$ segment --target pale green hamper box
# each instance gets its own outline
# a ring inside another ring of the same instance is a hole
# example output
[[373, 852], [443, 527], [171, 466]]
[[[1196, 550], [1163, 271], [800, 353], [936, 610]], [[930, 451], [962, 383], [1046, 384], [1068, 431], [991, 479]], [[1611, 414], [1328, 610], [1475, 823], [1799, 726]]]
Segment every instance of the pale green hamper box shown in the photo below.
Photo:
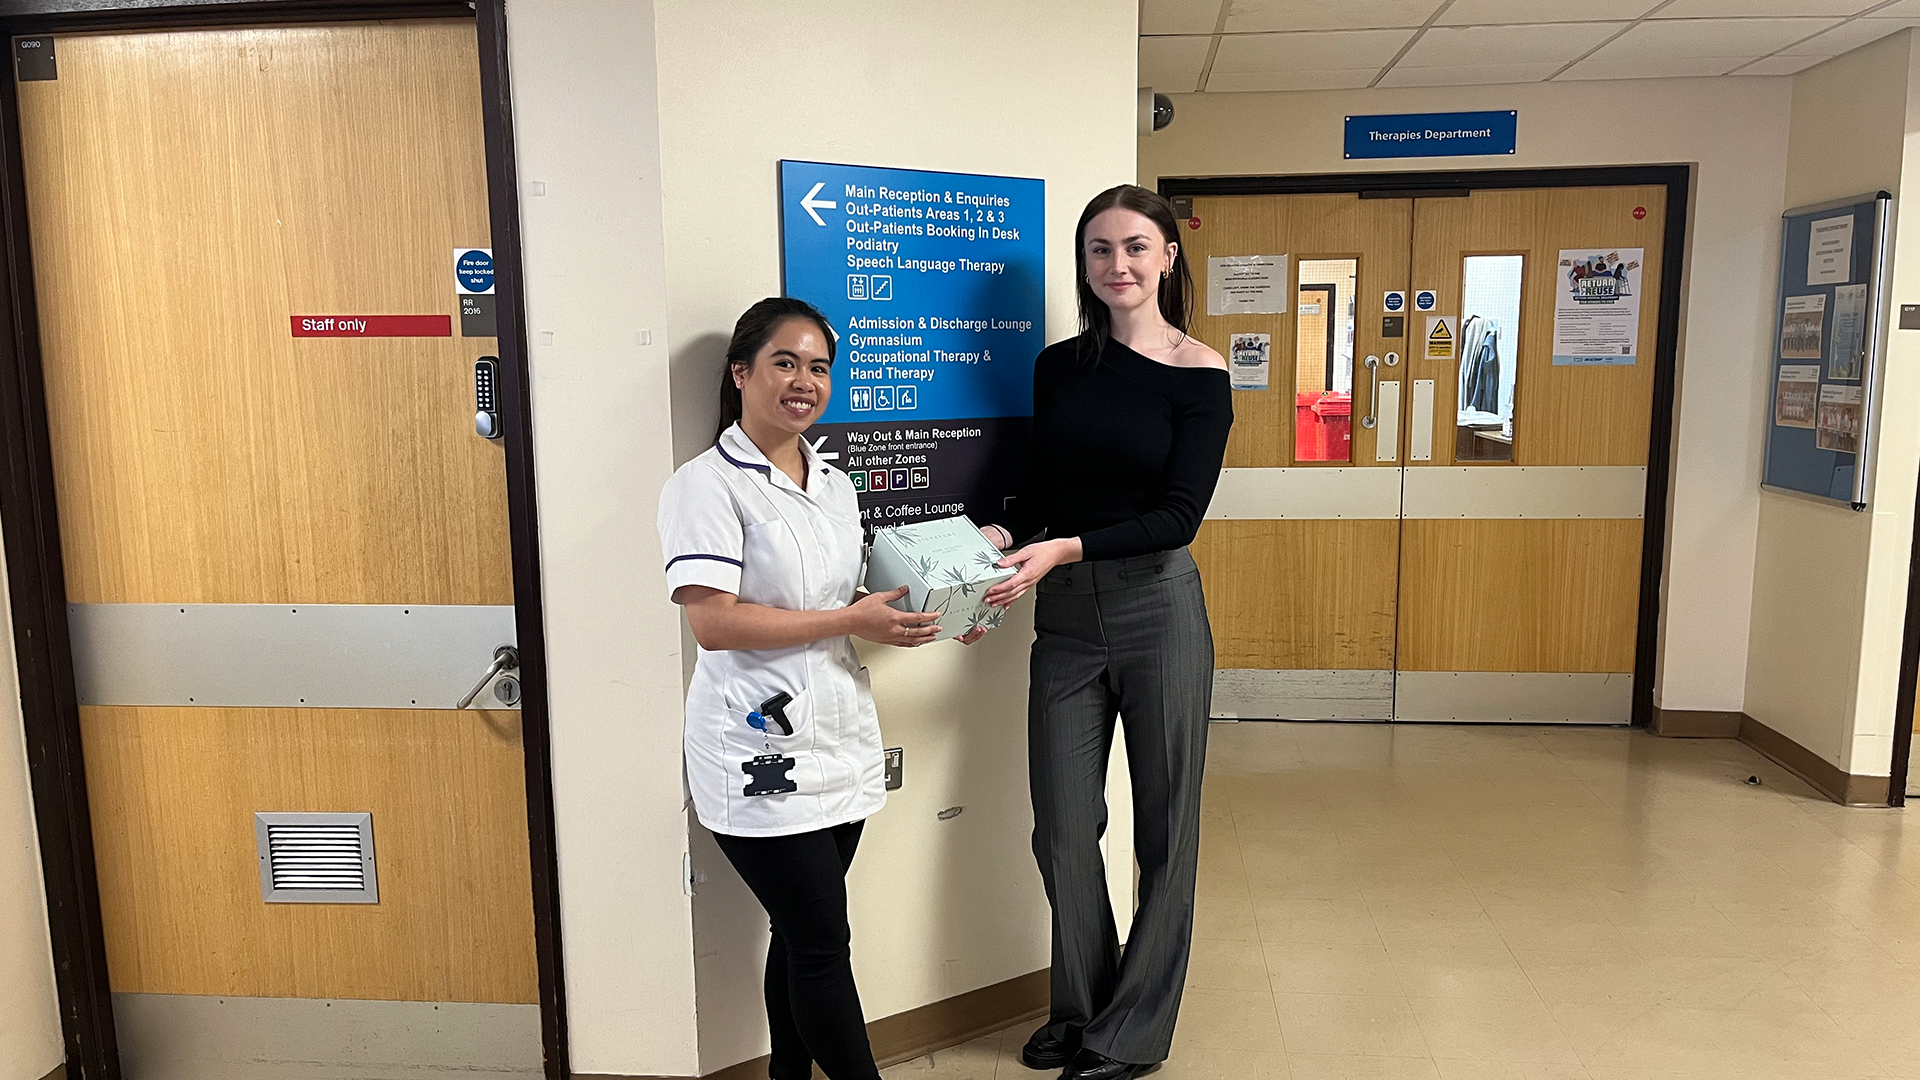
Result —
[[1015, 569], [996, 565], [1003, 554], [985, 539], [977, 527], [963, 515], [876, 529], [866, 571], [865, 588], [875, 594], [906, 586], [910, 592], [891, 605], [902, 611], [939, 612], [941, 629], [935, 640], [947, 640], [976, 628], [999, 627], [1005, 612], [986, 603], [985, 594], [990, 587], [1015, 575]]

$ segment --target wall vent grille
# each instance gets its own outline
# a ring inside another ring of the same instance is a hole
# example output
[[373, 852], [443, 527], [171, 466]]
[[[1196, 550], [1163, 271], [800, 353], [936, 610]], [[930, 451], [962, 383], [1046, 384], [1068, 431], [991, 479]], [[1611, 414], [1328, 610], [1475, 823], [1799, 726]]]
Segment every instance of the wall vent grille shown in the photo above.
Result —
[[254, 818], [263, 901], [270, 903], [378, 903], [378, 890], [370, 813], [315, 813], [257, 812]]

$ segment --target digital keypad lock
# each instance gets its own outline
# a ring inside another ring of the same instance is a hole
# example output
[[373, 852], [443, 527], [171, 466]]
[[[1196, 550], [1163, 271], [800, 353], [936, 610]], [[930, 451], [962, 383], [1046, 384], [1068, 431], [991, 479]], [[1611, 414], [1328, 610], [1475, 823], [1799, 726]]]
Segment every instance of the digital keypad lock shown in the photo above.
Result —
[[499, 419], [497, 384], [497, 359], [492, 357], [481, 357], [474, 364], [475, 413], [474, 420], [476, 433], [485, 439], [498, 439], [503, 435], [503, 429]]

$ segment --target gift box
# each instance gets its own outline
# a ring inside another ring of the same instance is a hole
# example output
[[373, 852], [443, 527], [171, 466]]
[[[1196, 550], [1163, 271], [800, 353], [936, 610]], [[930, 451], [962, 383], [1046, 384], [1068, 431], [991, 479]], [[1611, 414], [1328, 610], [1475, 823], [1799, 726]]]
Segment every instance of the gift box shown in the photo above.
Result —
[[986, 604], [985, 595], [991, 586], [1014, 576], [1016, 569], [997, 566], [1003, 554], [985, 539], [977, 527], [963, 515], [875, 529], [863, 587], [875, 594], [906, 586], [909, 593], [891, 605], [902, 611], [939, 612], [941, 629], [935, 640], [947, 640], [974, 629], [999, 627], [1004, 615], [1003, 610]]

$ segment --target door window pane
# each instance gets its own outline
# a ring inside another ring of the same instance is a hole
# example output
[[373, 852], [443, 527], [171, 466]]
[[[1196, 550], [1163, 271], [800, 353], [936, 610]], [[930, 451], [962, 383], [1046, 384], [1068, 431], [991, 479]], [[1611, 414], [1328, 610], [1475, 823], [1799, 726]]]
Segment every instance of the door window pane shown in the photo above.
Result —
[[1297, 461], [1351, 461], [1351, 422], [1357, 259], [1320, 260], [1304, 259], [1299, 264], [1295, 345], [1296, 437], [1295, 457]]
[[1456, 461], [1513, 461], [1514, 404], [1517, 370], [1517, 350], [1524, 257], [1520, 255], [1489, 255], [1464, 257], [1457, 404]]

